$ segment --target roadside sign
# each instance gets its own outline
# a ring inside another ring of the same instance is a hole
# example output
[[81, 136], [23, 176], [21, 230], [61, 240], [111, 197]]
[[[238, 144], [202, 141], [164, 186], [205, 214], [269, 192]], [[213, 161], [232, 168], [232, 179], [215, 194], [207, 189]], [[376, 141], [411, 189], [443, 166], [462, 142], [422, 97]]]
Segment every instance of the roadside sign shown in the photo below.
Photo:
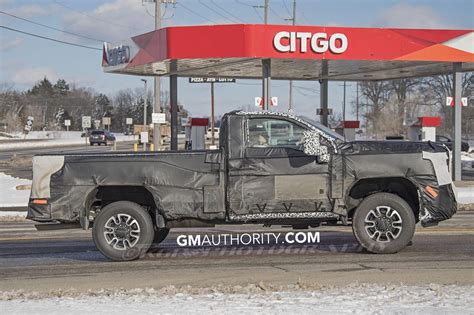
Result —
[[144, 131], [146, 132], [141, 132], [140, 135], [140, 141], [143, 143], [148, 143], [149, 141], [148, 132]]
[[190, 77], [189, 79], [189, 83], [235, 83], [237, 79], [233, 78], [221, 78], [203, 77]]
[[64, 123], [65, 126], [71, 126], [71, 120], [65, 120]]
[[[258, 107], [262, 107], [263, 105], [263, 97], [255, 97], [255, 106]], [[278, 106], [278, 97], [271, 97], [270, 100], [270, 105], [275, 107]]]
[[126, 124], [128, 125], [132, 125], [133, 123], [133, 119], [131, 118], [126, 118]]
[[102, 123], [104, 126], [107, 125], [111, 125], [111, 118], [109, 117], [103, 117], [102, 119]]
[[83, 116], [82, 119], [82, 128], [90, 128], [91, 126], [91, 116]]
[[[454, 105], [454, 98], [449, 96], [446, 99], [446, 106], [450, 106], [453, 107]], [[461, 105], [464, 106], [468, 106], [468, 98], [466, 97], [462, 97], [461, 100]]]
[[450, 96], [446, 97], [446, 106], [454, 106], [454, 101], [453, 97], [448, 97]]
[[94, 120], [94, 126], [95, 128], [99, 128], [100, 124], [101, 121], [99, 120]]
[[152, 123], [155, 124], [165, 124], [166, 122], [166, 117], [165, 113], [152, 113]]

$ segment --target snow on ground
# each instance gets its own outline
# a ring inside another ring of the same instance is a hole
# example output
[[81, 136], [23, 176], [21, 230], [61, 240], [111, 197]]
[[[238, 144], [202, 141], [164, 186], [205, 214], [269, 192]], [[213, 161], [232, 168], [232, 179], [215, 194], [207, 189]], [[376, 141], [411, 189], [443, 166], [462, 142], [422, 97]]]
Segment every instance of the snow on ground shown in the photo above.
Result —
[[459, 204], [474, 204], [474, 186], [470, 186], [472, 187], [456, 187], [457, 195], [457, 200]]
[[31, 180], [17, 178], [7, 175], [4, 173], [0, 172], [0, 208], [5, 207], [14, 207], [27, 206], [29, 199], [30, 191], [29, 189], [23, 190], [18, 190], [15, 188], [19, 185], [31, 185]]
[[346, 314], [350, 313], [361, 314], [472, 314], [474, 309], [474, 286], [440, 285], [434, 284], [419, 286], [365, 284], [355, 284], [340, 288], [328, 287], [321, 287], [309, 289], [288, 285], [284, 290], [268, 290], [264, 284], [243, 286], [236, 286], [226, 290], [216, 288], [179, 290], [172, 287], [160, 289], [106, 290], [81, 294], [73, 294], [66, 292], [54, 292], [45, 297], [19, 292], [0, 292], [0, 308], [4, 314], [23, 314], [27, 313], [42, 314], [123, 314], [142, 313], [217, 314], [253, 314], [258, 312], [282, 314]]
[[463, 170], [474, 170], [474, 152], [466, 153], [467, 152], [462, 152], [461, 157], [461, 166]]

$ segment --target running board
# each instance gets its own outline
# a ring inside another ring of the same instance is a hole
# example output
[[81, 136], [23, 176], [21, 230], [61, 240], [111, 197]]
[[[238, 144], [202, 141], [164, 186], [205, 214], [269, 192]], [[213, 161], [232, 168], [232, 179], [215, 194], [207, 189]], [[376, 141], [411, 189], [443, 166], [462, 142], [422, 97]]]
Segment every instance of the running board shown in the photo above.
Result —
[[283, 212], [279, 213], [267, 213], [255, 214], [235, 215], [232, 214], [228, 216], [231, 221], [244, 222], [257, 220], [280, 219], [338, 219], [340, 215], [330, 212], [294, 212], [292, 213]]
[[35, 228], [39, 231], [59, 230], [64, 229], [78, 229], [82, 228], [80, 224], [78, 223], [47, 223], [43, 224], [35, 224]]

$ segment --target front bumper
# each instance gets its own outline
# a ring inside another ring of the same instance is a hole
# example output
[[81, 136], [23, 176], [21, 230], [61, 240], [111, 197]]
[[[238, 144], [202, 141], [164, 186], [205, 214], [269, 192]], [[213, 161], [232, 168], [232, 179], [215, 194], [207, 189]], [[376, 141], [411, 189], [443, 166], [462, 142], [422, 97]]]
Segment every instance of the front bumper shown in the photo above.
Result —
[[432, 225], [435, 225], [440, 222], [446, 220], [450, 218], [456, 213], [457, 209], [457, 205], [455, 189], [454, 184], [449, 184], [438, 186], [436, 190], [437, 196], [435, 197], [431, 194], [427, 192], [426, 188], [424, 189], [421, 197], [422, 201], [419, 218], [421, 223], [424, 227]]

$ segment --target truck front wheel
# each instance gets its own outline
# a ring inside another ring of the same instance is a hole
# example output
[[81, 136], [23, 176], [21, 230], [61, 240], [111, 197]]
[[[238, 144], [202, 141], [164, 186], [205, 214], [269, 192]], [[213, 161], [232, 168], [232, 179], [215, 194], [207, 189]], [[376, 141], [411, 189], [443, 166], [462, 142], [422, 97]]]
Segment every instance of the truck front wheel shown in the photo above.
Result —
[[352, 221], [352, 225], [354, 234], [359, 243], [369, 252], [386, 254], [391, 253], [395, 253], [406, 247], [413, 237], [416, 223], [413, 211], [406, 201], [396, 195], [388, 193], [376, 193], [365, 198], [357, 208]]
[[95, 219], [93, 229], [93, 239], [96, 246], [103, 255], [113, 260], [120, 261], [128, 261], [143, 257], [153, 242], [154, 234], [153, 223], [149, 214], [139, 205], [135, 203], [127, 201], [118, 201], [110, 204], [104, 207], [99, 213]]

